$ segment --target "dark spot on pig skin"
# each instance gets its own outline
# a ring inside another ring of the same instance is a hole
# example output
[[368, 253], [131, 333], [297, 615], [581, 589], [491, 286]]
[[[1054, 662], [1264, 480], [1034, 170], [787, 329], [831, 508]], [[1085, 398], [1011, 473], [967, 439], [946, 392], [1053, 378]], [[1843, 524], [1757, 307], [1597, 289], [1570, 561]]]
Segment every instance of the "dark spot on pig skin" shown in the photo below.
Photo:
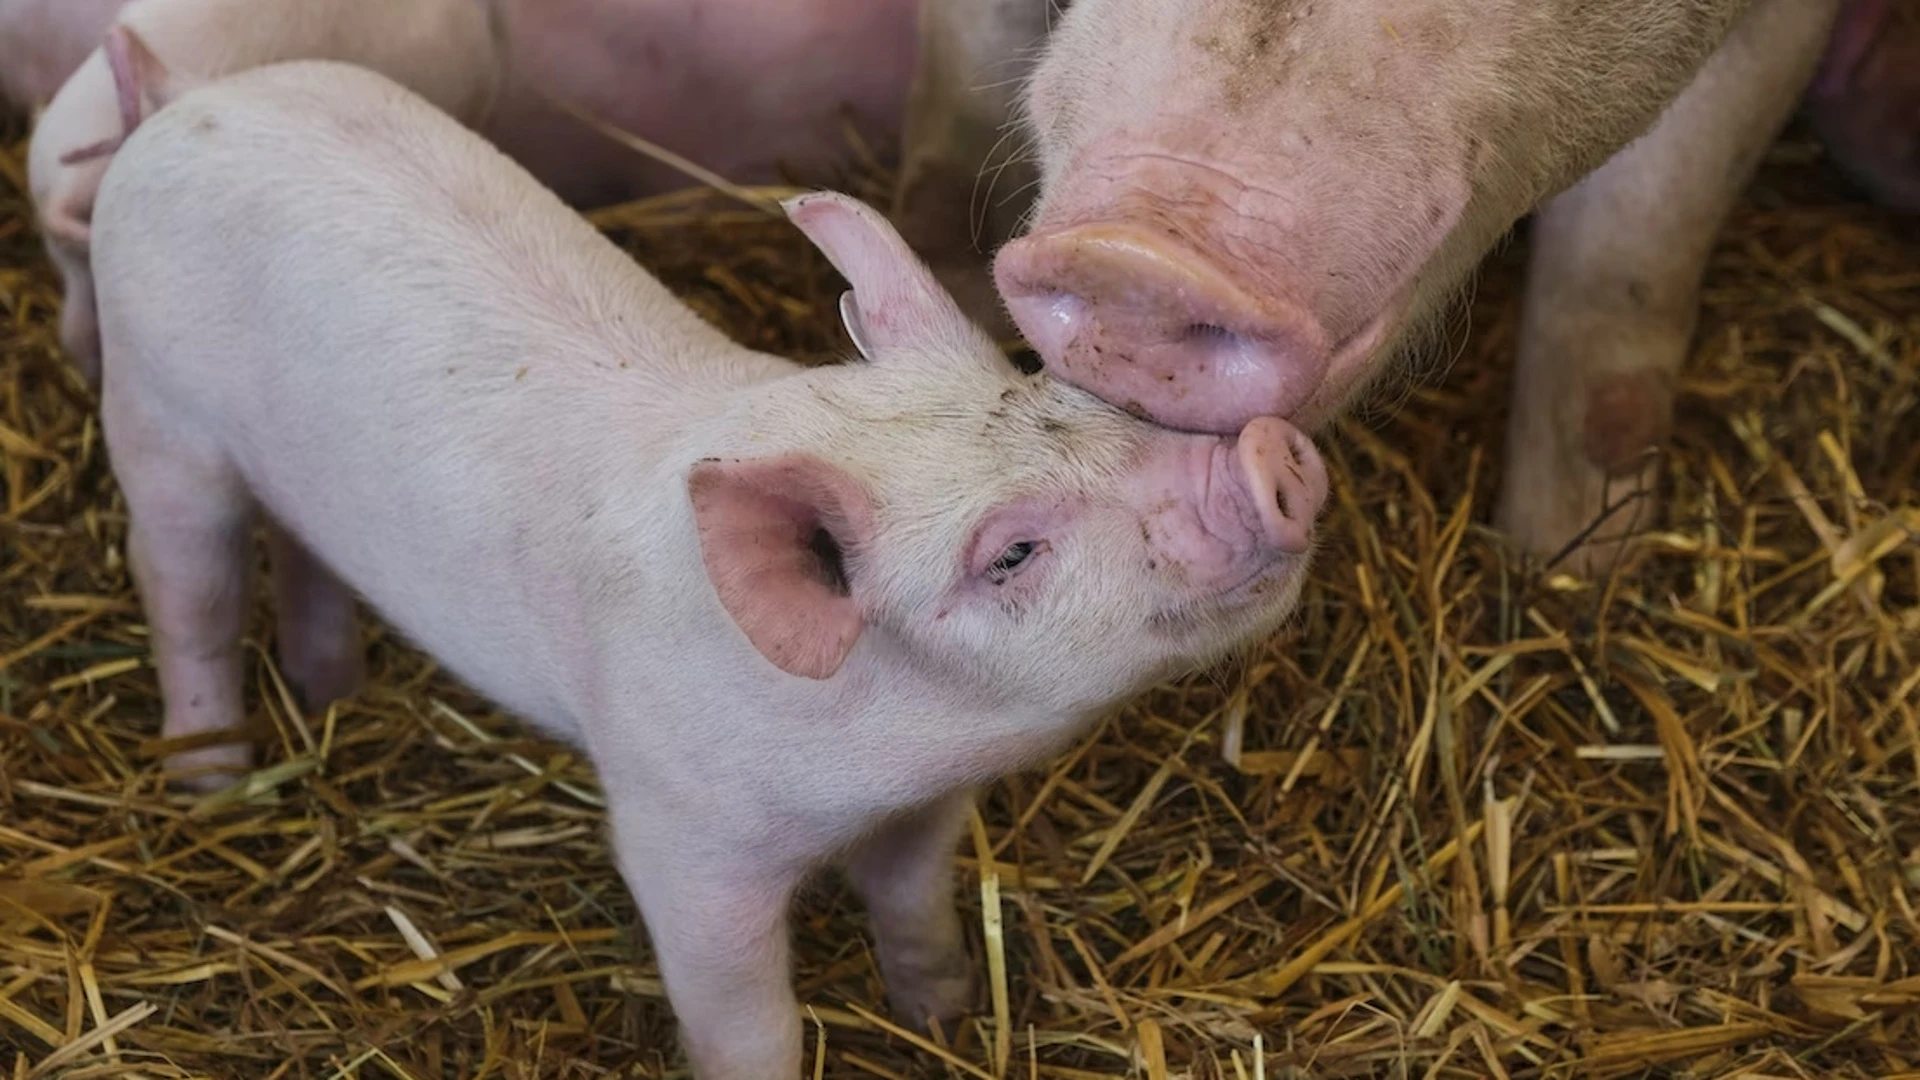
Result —
[[1122, 406], [1122, 410], [1137, 419], [1144, 421], [1151, 421], [1151, 415], [1148, 409], [1137, 401], [1129, 401]]
[[1008, 354], [1009, 361], [1021, 374], [1030, 376], [1039, 374], [1044, 368], [1044, 362], [1032, 348], [1020, 348]]
[[1655, 370], [1609, 375], [1591, 382], [1587, 389], [1587, 406], [1583, 429], [1583, 451], [1589, 463], [1613, 476], [1632, 474], [1642, 466], [1649, 453], [1664, 445], [1670, 435], [1674, 387], [1672, 375]]
[[1629, 281], [1626, 286], [1627, 297], [1636, 309], [1644, 310], [1648, 307], [1650, 290], [1648, 286], [1644, 281]]

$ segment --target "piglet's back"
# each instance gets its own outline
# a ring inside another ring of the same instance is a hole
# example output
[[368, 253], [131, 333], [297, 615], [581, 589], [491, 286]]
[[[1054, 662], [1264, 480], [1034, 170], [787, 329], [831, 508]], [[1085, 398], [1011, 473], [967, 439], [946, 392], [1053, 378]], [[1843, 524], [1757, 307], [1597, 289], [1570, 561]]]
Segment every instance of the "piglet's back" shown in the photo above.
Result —
[[[300, 62], [257, 69], [183, 95], [137, 130], [109, 165], [96, 211], [93, 258], [99, 290], [107, 441], [122, 476], [145, 445], [182, 431], [233, 470], [267, 513], [376, 603], [388, 620], [509, 710], [565, 729], [579, 582], [606, 577], [594, 561], [621, 550], [583, 535], [583, 523], [660, 515], [672, 493], [670, 448], [733, 383], [778, 372], [780, 362], [732, 345], [502, 154], [393, 82], [344, 64]], [[474, 618], [509, 603], [526, 618]]]
[[[233, 311], [235, 327], [345, 339], [336, 362], [373, 364], [381, 378], [406, 378], [409, 356], [421, 370], [454, 332], [470, 357], [482, 345], [501, 353], [536, 350], [554, 372], [623, 364], [629, 378], [686, 387], [685, 374], [725, 379], [725, 370], [694, 364], [675, 370], [689, 352], [738, 350], [511, 160], [397, 83], [356, 66], [324, 61], [296, 61], [257, 68], [187, 93], [142, 125], [122, 148], [102, 185], [95, 216], [99, 286], [128, 302], [174, 311]], [[318, 312], [292, 278], [355, 301], [350, 311]], [[369, 339], [416, 342], [416, 349], [352, 349]], [[121, 232], [138, 235], [137, 242], [103, 240]], [[458, 326], [437, 321], [448, 312], [461, 317]]]

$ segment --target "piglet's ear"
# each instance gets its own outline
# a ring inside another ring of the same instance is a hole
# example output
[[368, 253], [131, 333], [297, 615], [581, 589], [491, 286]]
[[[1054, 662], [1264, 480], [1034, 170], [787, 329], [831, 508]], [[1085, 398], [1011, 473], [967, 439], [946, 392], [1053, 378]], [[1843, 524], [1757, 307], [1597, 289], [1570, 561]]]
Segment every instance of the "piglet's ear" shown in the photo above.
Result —
[[171, 73], [140, 36], [124, 24], [116, 23], [109, 27], [103, 47], [114, 80], [123, 128], [122, 138], [132, 133], [142, 121], [165, 105], [176, 93]]
[[59, 157], [61, 165], [74, 165], [113, 154], [141, 123], [177, 93], [172, 76], [158, 58], [131, 28], [116, 23], [109, 27], [101, 47], [114, 82], [122, 129], [118, 135], [68, 150]]
[[844, 561], [872, 538], [873, 516], [869, 497], [846, 472], [810, 455], [790, 454], [761, 460], [702, 462], [691, 471], [688, 483], [704, 563], [721, 604], [757, 650], [771, 663], [792, 675], [819, 680], [830, 678], [845, 660], [865, 626]]
[[827, 257], [852, 286], [855, 303], [841, 305], [859, 349], [871, 361], [888, 348], [977, 341], [990, 349], [992, 343], [964, 314], [926, 266], [880, 213], [856, 198], [835, 192], [815, 192], [791, 198], [782, 204], [789, 217]]

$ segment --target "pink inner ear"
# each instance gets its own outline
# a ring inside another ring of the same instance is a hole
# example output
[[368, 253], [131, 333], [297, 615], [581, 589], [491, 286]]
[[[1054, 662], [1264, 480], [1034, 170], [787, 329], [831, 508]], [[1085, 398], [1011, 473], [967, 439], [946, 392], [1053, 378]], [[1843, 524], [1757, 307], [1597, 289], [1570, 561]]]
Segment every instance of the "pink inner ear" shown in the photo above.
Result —
[[835, 192], [815, 192], [789, 199], [784, 205], [790, 219], [822, 251], [853, 287], [865, 335], [875, 348], [918, 342], [964, 340], [968, 333], [985, 338], [961, 312], [948, 293], [882, 214], [858, 199]]
[[720, 602], [755, 648], [782, 671], [812, 679], [828, 679], [841, 667], [864, 628], [864, 619], [835, 555], [857, 550], [872, 537], [872, 510], [867, 496], [846, 472], [809, 455], [791, 454], [765, 460], [702, 463], [693, 469], [688, 481], [704, 562]]

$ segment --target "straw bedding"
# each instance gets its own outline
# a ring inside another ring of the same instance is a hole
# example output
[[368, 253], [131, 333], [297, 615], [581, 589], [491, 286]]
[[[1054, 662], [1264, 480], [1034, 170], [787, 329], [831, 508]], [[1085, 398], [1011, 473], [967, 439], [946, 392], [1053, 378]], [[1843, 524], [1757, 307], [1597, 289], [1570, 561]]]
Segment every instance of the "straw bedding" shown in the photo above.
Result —
[[[1855, 202], [1789, 137], [1739, 210], [1714, 259], [1664, 485], [1643, 497], [1660, 517], [1611, 575], [1583, 581], [1513, 559], [1485, 524], [1496, 487], [1522, 242], [1488, 264], [1452, 371], [1325, 440], [1337, 477], [1324, 550], [1299, 623], [1234, 669], [1197, 676], [1134, 701], [1062, 761], [984, 792], [956, 879], [984, 986], [978, 1018], [929, 1042], [892, 1026], [858, 907], [828, 878], [795, 909], [798, 995], [808, 1007], [810, 1075], [840, 1077], [1920, 1077], [1920, 230]], [[325, 716], [296, 716], [272, 668], [264, 618], [250, 641], [250, 684], [267, 746], [264, 769], [230, 797], [194, 803], [156, 782], [157, 692], [121, 549], [124, 520], [88, 400], [55, 352], [56, 285], [32, 235], [15, 128], [0, 187], [0, 1074], [52, 1077], [656, 1078], [676, 1073], [671, 1020], [626, 892], [609, 863], [591, 769], [492, 710], [370, 624], [372, 687]], [[825, 362], [842, 349], [833, 273], [790, 227], [719, 197], [680, 198], [614, 209], [596, 220], [708, 317], [753, 345]]]

